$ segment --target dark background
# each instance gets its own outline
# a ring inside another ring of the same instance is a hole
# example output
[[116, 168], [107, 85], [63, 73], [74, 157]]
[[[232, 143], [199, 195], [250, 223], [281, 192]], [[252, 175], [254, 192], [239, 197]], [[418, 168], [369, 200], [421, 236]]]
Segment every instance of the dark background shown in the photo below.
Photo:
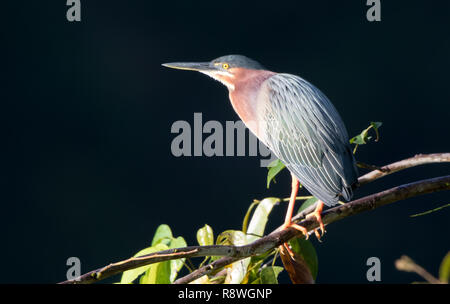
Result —
[[[259, 61], [271, 70], [298, 74], [319, 87], [337, 107], [351, 135], [356, 135], [372, 121], [382, 121], [381, 142], [360, 147], [357, 157], [360, 161], [381, 165], [421, 153], [450, 152], [449, 134], [450, 4], [446, 2], [406, 1], [382, 1], [382, 21], [370, 23], [366, 20], [366, 1], [260, 1], [256, 2], [122, 1], [82, 1], [82, 22], [68, 23], [65, 1], [2, 2], [1, 32], [2, 36], [1, 101], [2, 140], [1, 183], [1, 283], [54, 283], [65, 279], [67, 257], [75, 256], [81, 259], [83, 272], [126, 258], [148, 245], [157, 226], [162, 223], [170, 224], [176, 236], [183, 235], [190, 244], [196, 244], [195, 231], [207, 222], [216, 232], [239, 228], [250, 201], [270, 196], [287, 197], [290, 190], [290, 177], [286, 171], [268, 191], [265, 186], [267, 169], [259, 167], [258, 157], [173, 157], [170, 150], [172, 123], [179, 120], [193, 121], [193, 112], [203, 112], [203, 120], [238, 120], [229, 103], [226, 89], [203, 75], [166, 69], [159, 64], [174, 61], [202, 61], [233, 53], [244, 54]], [[394, 260], [405, 253], [434, 274], [449, 248], [448, 226], [449, 208], [417, 219], [408, 216], [448, 203], [449, 192], [414, 198], [329, 225], [323, 244], [314, 241], [319, 257], [318, 283], [366, 283], [367, 257], [380, 257], [383, 283], [408, 283], [420, 278], [395, 270]], [[412, 181], [449, 174], [450, 166], [443, 164], [415, 168], [385, 178], [362, 188], [355, 194], [359, 197]], [[284, 219], [285, 206], [278, 206], [271, 215], [268, 231], [280, 225]], [[289, 282], [283, 273], [282, 282]]]

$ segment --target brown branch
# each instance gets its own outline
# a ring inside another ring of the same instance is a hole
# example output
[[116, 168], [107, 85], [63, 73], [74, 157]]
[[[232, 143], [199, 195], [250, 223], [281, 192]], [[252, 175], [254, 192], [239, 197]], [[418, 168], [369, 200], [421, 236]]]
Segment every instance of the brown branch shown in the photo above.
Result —
[[[95, 270], [83, 275], [76, 280], [61, 282], [65, 284], [76, 283], [92, 283], [106, 278], [124, 271], [153, 263], [174, 259], [189, 257], [206, 256], [226, 256], [196, 270], [188, 275], [177, 280], [175, 283], [187, 283], [240, 259], [247, 257], [264, 253], [286, 242], [290, 239], [298, 235], [299, 231], [292, 229], [286, 229], [284, 230], [277, 230], [265, 236], [250, 244], [242, 246], [194, 246], [164, 251], [136, 258], [133, 258], [123, 261]], [[328, 224], [347, 217], [388, 204], [415, 196], [450, 189], [450, 176], [436, 178], [420, 181], [392, 188], [388, 190], [362, 198], [328, 210], [323, 213], [322, 218], [324, 223]], [[318, 223], [312, 218], [307, 218], [298, 223], [310, 231], [318, 227]]]
[[[378, 208], [385, 205], [420, 195], [445, 190], [450, 190], [450, 175], [416, 182], [392, 188], [379, 193], [373, 194], [323, 212], [322, 219], [324, 224], [329, 224], [347, 217]], [[272, 249], [286, 242], [295, 236], [302, 237], [301, 232], [291, 228], [283, 230], [277, 230], [266, 236], [244, 247], [250, 247], [254, 250], [262, 246]], [[181, 284], [190, 282], [219, 268], [227, 265], [237, 260], [231, 257], [224, 257], [206, 266], [200, 268], [186, 276], [179, 279], [175, 283]], [[303, 220], [298, 223], [310, 232], [319, 226], [316, 220], [311, 217]]]
[[450, 162], [450, 153], [436, 153], [434, 154], [418, 154], [413, 157], [406, 159], [384, 166], [380, 168], [382, 170], [375, 170], [368, 173], [358, 178], [359, 185], [363, 185], [385, 176], [405, 169], [421, 165], [433, 163], [437, 163]]
[[82, 275], [76, 279], [62, 282], [59, 284], [90, 284], [107, 278], [125, 271], [147, 265], [164, 261], [185, 258], [211, 256], [234, 256], [237, 258], [248, 256], [248, 252], [244, 248], [233, 246], [213, 245], [211, 246], [191, 246], [180, 248], [161, 251], [137, 257], [133, 257], [119, 262], [113, 263], [101, 268], [94, 270]]
[[[437, 163], [450, 162], [450, 153], [435, 153], [433, 154], [418, 154], [413, 157], [392, 163], [378, 168], [377, 166], [369, 165], [358, 162], [361, 166], [360, 167], [372, 168], [374, 170], [358, 178], [358, 187], [366, 184], [388, 175], [396, 172], [417, 166], [426, 164]], [[296, 215], [294, 219], [302, 219], [308, 214], [314, 211], [315, 207], [315, 203], [304, 210], [300, 213]]]
[[[242, 258], [263, 253], [275, 247], [268, 237], [277, 232], [277, 230], [253, 243], [245, 246], [192, 246], [183, 248], [167, 250], [138, 257], [130, 258], [89, 272], [74, 280], [61, 282], [64, 284], [77, 283], [91, 283], [99, 281], [120, 273], [124, 271], [150, 264], [173, 259], [208, 256], [224, 256], [224, 257], [195, 271], [189, 275], [176, 281], [178, 282], [188, 281], [189, 277], [193, 277], [195, 273], [202, 273], [202, 269], [205, 271], [203, 275], [233, 262]], [[365, 184], [392, 173], [408, 168], [424, 164], [442, 162], [450, 162], [450, 153], [440, 153], [438, 154], [419, 155], [379, 168], [382, 170], [375, 170], [360, 177], [358, 181], [360, 185]], [[346, 209], [344, 208], [361, 200], [361, 199], [342, 206], [334, 208], [324, 212], [324, 223], [330, 223], [325, 220], [326, 215], [331, 217], [334, 212], [340, 213], [341, 208]], [[312, 206], [296, 216], [293, 220], [298, 221], [313, 210], [314, 206]], [[309, 230], [316, 228], [312, 226], [310, 227], [305, 225], [314, 225], [314, 223], [309, 223], [307, 219], [300, 223]], [[423, 194], [419, 191], [416, 195]], [[337, 218], [329, 222], [331, 222], [341, 218]], [[373, 195], [378, 195], [385, 192], [383, 192]], [[445, 190], [447, 189], [441, 189], [435, 191]], [[390, 189], [399, 189], [400, 187]], [[266, 240], [269, 242], [265, 245]], [[367, 198], [373, 197], [369, 195]], [[346, 211], [349, 215], [353, 215]]]

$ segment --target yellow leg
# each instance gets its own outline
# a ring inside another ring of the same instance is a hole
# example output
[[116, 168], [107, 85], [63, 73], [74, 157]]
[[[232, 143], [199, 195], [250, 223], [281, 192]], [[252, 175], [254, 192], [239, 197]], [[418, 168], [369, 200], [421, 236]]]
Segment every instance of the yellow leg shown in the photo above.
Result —
[[321, 235], [318, 234], [317, 228], [315, 231], [316, 236], [320, 241], [320, 236], [324, 235], [325, 231], [324, 224], [323, 225], [321, 214], [323, 210], [324, 204], [322, 201], [319, 201], [315, 209], [312, 213], [308, 214], [307, 217], [309, 217], [314, 216], [319, 224], [320, 229], [321, 231]]
[[292, 178], [292, 189], [289, 203], [286, 215], [284, 225], [283, 223], [282, 229], [290, 228], [291, 227], [300, 231], [304, 234], [306, 239], [308, 239], [308, 232], [306, 228], [297, 224], [293, 223], [292, 222], [292, 217], [295, 203], [298, 191], [299, 186], [299, 182], [298, 180], [295, 176], [291, 174]]

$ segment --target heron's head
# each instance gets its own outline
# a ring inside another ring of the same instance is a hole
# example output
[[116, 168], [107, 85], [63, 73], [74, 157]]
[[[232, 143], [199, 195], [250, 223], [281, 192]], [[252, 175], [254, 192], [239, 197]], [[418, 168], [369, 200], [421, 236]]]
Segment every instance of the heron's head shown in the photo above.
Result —
[[256, 70], [264, 70], [263, 66], [257, 62], [243, 55], [226, 55], [228, 56], [223, 56], [208, 62], [183, 62], [165, 63], [163, 66], [176, 69], [196, 71], [203, 73], [223, 83], [228, 89], [233, 90], [236, 82], [245, 77], [248, 72]]

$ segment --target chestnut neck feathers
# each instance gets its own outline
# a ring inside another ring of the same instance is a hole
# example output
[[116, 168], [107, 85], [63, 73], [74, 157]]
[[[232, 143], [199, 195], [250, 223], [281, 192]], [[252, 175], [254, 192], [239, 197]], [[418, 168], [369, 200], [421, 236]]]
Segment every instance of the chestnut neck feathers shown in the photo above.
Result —
[[229, 89], [229, 97], [234, 110], [249, 129], [258, 137], [257, 110], [258, 106], [257, 104], [258, 100], [257, 97], [263, 83], [267, 79], [275, 74], [274, 72], [263, 70], [255, 70], [240, 68], [235, 68], [233, 72], [235, 76], [234, 79], [234, 89]]

